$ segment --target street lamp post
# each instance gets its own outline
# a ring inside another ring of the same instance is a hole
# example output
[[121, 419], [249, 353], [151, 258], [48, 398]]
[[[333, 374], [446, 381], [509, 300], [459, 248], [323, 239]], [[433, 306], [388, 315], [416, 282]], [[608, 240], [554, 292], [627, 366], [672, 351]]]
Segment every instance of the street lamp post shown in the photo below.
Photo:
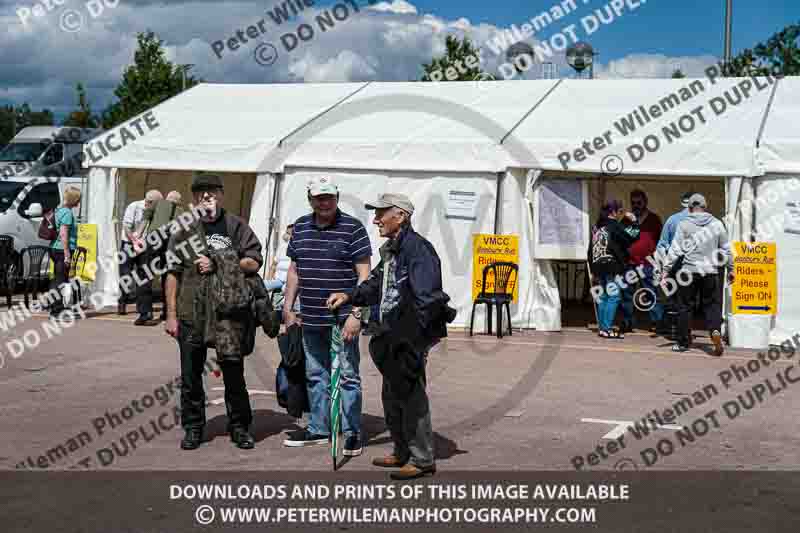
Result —
[[732, 58], [732, 0], [726, 0], [726, 8], [725, 31], [724, 54], [725, 75], [729, 75], [730, 65]]
[[597, 54], [589, 43], [579, 42], [567, 48], [566, 57], [567, 63], [575, 70], [578, 76], [586, 69], [589, 68], [589, 75], [590, 79], [594, 79], [594, 59]]

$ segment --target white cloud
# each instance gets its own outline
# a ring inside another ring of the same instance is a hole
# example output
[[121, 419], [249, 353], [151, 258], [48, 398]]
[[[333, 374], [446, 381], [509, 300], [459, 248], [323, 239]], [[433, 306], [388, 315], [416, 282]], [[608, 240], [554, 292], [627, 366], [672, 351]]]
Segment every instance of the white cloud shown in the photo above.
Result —
[[376, 70], [361, 56], [349, 50], [343, 50], [336, 56], [327, 60], [321, 60], [315, 57], [313, 52], [307, 52], [301, 59], [289, 64], [289, 70], [295, 78], [302, 79], [307, 82], [345, 82], [355, 79], [367, 79], [374, 78], [377, 74]]
[[[137, 32], [152, 30], [164, 41], [168, 57], [175, 62], [195, 65], [192, 74], [209, 82], [230, 83], [380, 81], [404, 81], [420, 79], [423, 64], [444, 52], [444, 39], [447, 34], [468, 35], [478, 47], [505, 29], [486, 23], [474, 24], [465, 18], [449, 19], [423, 12], [406, 0], [384, 1], [367, 7], [366, 0], [358, 0], [359, 12], [349, 11], [348, 17], [322, 32], [315, 16], [331, 9], [331, 5], [307, 9], [291, 21], [276, 25], [268, 15], [263, 2], [252, 0], [229, 2], [135, 2], [131, 0], [106, 11], [96, 20], [85, 15], [85, 27], [78, 33], [66, 33], [59, 28], [59, 13], [54, 12], [33, 21], [25, 28], [15, 16], [0, 17], [0, 23], [8, 28], [0, 37], [0, 63], [3, 67], [3, 85], [0, 89], [0, 97], [17, 103], [28, 102], [35, 108], [48, 107], [62, 115], [75, 107], [75, 83], [82, 82], [86, 86], [95, 111], [100, 111], [113, 100], [112, 93], [127, 66], [133, 62]], [[716, 61], [711, 56], [670, 58], [662, 55], [636, 54], [596, 67], [596, 77], [669, 77], [678, 66], [689, 76], [702, 76], [704, 67]], [[314, 38], [287, 52], [280, 38], [306, 22], [315, 29]], [[278, 51], [278, 60], [272, 66], [262, 66], [253, 59], [259, 42], [271, 42]], [[247, 38], [234, 51], [225, 46], [220, 60], [213, 51], [211, 42], [225, 43], [238, 34]], [[506, 60], [484, 48], [483, 69], [496, 74], [498, 65]], [[561, 53], [551, 59], [563, 76], [571, 75]], [[261, 23], [268, 31], [255, 39], [247, 36], [248, 27]], [[80, 2], [68, 7], [84, 9]], [[523, 77], [537, 77], [530, 72]]]
[[369, 7], [376, 11], [389, 12], [397, 14], [412, 14], [416, 15], [418, 12], [416, 7], [409, 3], [403, 0], [395, 0], [392, 2], [380, 2]]
[[675, 70], [680, 69], [687, 77], [692, 78], [704, 77], [704, 69], [717, 62], [717, 58], [713, 56], [693, 56], [671, 57], [660, 54], [632, 54], [618, 60], [613, 60], [605, 65], [596, 65], [595, 72], [595, 78], [669, 78]]

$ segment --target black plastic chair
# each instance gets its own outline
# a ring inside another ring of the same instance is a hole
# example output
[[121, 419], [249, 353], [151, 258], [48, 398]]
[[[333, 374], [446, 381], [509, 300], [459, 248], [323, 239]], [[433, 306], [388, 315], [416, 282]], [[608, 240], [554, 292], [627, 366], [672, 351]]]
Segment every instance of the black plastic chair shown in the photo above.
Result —
[[29, 295], [36, 298], [41, 291], [49, 282], [50, 248], [46, 246], [29, 246], [21, 251], [20, 266], [18, 281], [22, 286], [25, 306], [28, 307], [29, 303]]
[[[86, 265], [87, 249], [83, 247], [78, 247], [72, 255], [68, 277], [69, 281], [80, 277], [83, 273]], [[82, 302], [82, 292], [80, 280], [79, 278], [75, 284], [77, 288], [77, 299], [75, 299], [75, 295], [73, 292], [73, 300], [72, 304], [78, 304]], [[77, 266], [80, 262], [81, 266], [80, 272], [77, 271]]]
[[[485, 304], [487, 308], [486, 333], [491, 335], [493, 306], [497, 308], [497, 338], [503, 338], [503, 326], [502, 308], [506, 308], [508, 319], [508, 334], [512, 335], [510, 304], [513, 299], [513, 294], [518, 275], [518, 265], [512, 262], [498, 262], [486, 266], [483, 271], [481, 291], [473, 303], [470, 324], [469, 335], [473, 336], [473, 329], [475, 310], [478, 305]], [[490, 271], [494, 273], [494, 292], [487, 292], [487, 276]]]
[[11, 307], [12, 303], [12, 299], [15, 287], [14, 278], [19, 269], [18, 256], [14, 248], [14, 240], [12, 236], [6, 235], [0, 235], [0, 288], [5, 292], [7, 300], [7, 307]]

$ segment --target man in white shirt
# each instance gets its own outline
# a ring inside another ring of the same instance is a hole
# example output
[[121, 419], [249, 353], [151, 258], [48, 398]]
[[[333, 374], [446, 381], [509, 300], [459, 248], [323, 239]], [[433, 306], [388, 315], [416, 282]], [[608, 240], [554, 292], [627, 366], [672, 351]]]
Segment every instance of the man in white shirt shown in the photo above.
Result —
[[[144, 200], [135, 201], [127, 206], [122, 221], [121, 250], [126, 259], [120, 265], [120, 278], [130, 273], [134, 268], [139, 266], [136, 256], [136, 252], [145, 246], [137, 231], [142, 225], [145, 210], [152, 206], [156, 201], [164, 199], [160, 191], [154, 189], [147, 192]], [[126, 304], [130, 301], [131, 294], [134, 290], [127, 292], [120, 287], [121, 293], [118, 306], [118, 314], [122, 315], [126, 314]], [[140, 311], [140, 316], [136, 322], [138, 326], [148, 321], [142, 319], [147, 317], [147, 312]]]

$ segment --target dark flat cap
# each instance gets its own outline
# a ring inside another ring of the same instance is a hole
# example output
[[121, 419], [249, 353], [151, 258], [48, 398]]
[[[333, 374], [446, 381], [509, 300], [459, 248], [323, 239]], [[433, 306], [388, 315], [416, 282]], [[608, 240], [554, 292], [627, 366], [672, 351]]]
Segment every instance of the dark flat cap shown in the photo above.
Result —
[[191, 191], [194, 192], [223, 188], [223, 180], [218, 174], [196, 174], [193, 178], [191, 187]]

